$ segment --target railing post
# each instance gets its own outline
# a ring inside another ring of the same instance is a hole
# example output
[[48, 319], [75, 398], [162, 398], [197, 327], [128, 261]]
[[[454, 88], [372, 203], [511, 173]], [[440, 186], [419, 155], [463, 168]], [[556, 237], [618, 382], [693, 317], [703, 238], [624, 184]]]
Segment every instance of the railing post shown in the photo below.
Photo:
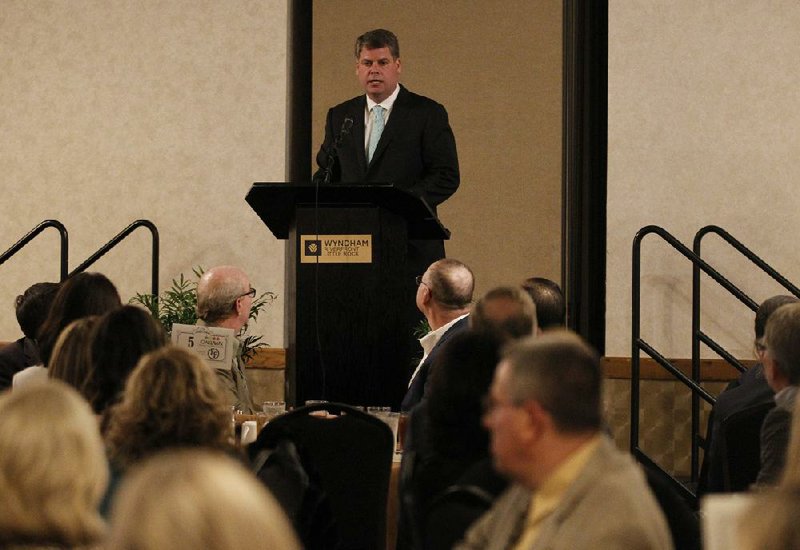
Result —
[[23, 248], [47, 228], [52, 227], [58, 230], [60, 237], [60, 257], [59, 274], [62, 281], [67, 278], [68, 252], [68, 233], [65, 226], [57, 220], [48, 219], [41, 222], [7, 250], [0, 256], [0, 266]]
[[[692, 372], [692, 379], [699, 385], [701, 380], [700, 365], [700, 311], [701, 303], [700, 280], [701, 276], [699, 264], [692, 262], [692, 340], [691, 344]], [[698, 439], [700, 428], [700, 400], [696, 392], [692, 392], [691, 403], [691, 451], [690, 478], [692, 482], [697, 482], [699, 475], [699, 443]], [[700, 257], [700, 239], [695, 238], [693, 245], [693, 251], [697, 257]]]
[[631, 409], [630, 444], [631, 452], [635, 454], [638, 450], [639, 434], [640, 374], [639, 346], [640, 334], [640, 277], [641, 241], [645, 234], [642, 229], [638, 232], [634, 238], [632, 250], [632, 282], [631, 287], [632, 291], [631, 302]]

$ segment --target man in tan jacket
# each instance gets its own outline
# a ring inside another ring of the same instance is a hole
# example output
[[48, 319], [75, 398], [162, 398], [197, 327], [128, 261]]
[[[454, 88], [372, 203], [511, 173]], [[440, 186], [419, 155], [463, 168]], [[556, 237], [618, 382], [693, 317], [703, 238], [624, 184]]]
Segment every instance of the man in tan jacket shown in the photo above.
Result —
[[620, 452], [602, 431], [601, 396], [602, 375], [597, 354], [575, 334], [567, 331], [555, 331], [518, 342], [506, 351], [495, 373], [484, 421], [491, 434], [491, 449], [496, 468], [515, 481], [487, 513], [470, 528], [459, 549], [530, 549], [545, 548], [553, 550], [608, 549], [671, 549], [672, 544], [666, 521], [637, 464], [626, 453]]

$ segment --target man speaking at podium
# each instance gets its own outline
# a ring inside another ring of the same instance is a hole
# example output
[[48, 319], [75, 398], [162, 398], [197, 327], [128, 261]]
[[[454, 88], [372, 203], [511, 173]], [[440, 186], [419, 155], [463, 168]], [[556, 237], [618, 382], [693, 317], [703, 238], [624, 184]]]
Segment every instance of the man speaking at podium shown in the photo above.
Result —
[[[444, 107], [432, 100], [409, 91], [398, 83], [401, 67], [397, 37], [388, 30], [376, 29], [357, 37], [355, 46], [356, 74], [366, 94], [349, 100], [330, 109], [327, 114], [324, 141], [317, 156], [318, 169], [314, 181], [353, 183], [391, 183], [425, 199], [433, 209], [452, 195], [459, 186], [459, 170], [455, 141]], [[408, 263], [411, 277], [422, 274], [431, 263], [444, 257], [444, 246], [442, 240], [413, 240], [409, 242]]]

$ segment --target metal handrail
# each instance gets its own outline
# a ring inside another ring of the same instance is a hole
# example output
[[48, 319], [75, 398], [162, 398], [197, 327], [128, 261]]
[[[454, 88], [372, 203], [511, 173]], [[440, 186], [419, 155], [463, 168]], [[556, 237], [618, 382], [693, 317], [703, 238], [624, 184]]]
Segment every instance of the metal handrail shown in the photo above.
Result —
[[159, 274], [159, 235], [156, 226], [149, 220], [141, 219], [133, 222], [68, 274], [71, 275], [84, 271], [112, 249], [139, 227], [144, 227], [150, 230], [152, 238], [151, 286], [152, 290], [152, 294], [157, 300], [159, 288], [158, 272]]
[[[692, 309], [692, 365], [693, 373], [699, 373], [700, 367], [700, 342], [704, 343], [722, 358], [740, 372], [744, 372], [747, 368], [726, 350], [701, 330], [700, 308], [701, 296], [700, 292], [701, 286], [700, 270], [696, 264], [693, 267], [693, 303], [698, 305]], [[707, 225], [698, 230], [693, 240], [693, 252], [701, 258], [701, 246], [703, 238], [710, 234], [716, 234], [746, 258], [790, 292], [800, 298], [800, 289], [792, 283], [735, 237], [721, 227], [714, 225]], [[692, 400], [692, 435], [693, 457], [698, 455], [699, 441], [699, 421], [700, 405], [698, 397], [693, 393]], [[754, 312], [758, 310], [758, 305], [755, 301], [744, 295], [740, 296], [734, 293], [735, 297]], [[692, 476], [696, 478], [699, 465], [694, 458], [692, 464]]]
[[46, 229], [50, 227], [57, 229], [60, 236], [60, 265], [59, 274], [62, 281], [68, 277], [68, 233], [66, 228], [62, 223], [57, 220], [48, 219], [41, 222], [7, 250], [0, 256], [0, 266], [12, 257]]
[[[648, 225], [639, 230], [633, 239], [632, 254], [632, 337], [631, 370], [631, 452], [639, 458], [647, 456], [639, 446], [640, 362], [640, 352], [645, 352], [691, 390], [693, 400], [703, 399], [713, 405], [716, 399], [700, 386], [699, 358], [696, 362], [693, 352], [692, 378], [688, 378], [640, 336], [641, 310], [641, 244], [644, 237], [650, 234], [656, 234], [693, 264], [693, 268], [704, 272], [732, 294], [745, 303], [753, 302], [747, 295], [666, 230], [658, 226]], [[697, 478], [698, 448], [694, 436], [692, 442], [692, 465], [691, 478], [694, 482]], [[692, 421], [693, 435], [699, 431], [699, 415], [693, 415]], [[693, 318], [700, 305], [699, 301], [692, 300]]]

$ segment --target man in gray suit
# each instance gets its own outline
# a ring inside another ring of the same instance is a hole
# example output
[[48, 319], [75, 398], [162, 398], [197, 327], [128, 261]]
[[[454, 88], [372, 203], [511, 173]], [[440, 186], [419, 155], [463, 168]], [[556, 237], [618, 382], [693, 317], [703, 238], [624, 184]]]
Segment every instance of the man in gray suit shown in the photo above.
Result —
[[597, 354], [575, 334], [567, 331], [555, 331], [518, 342], [507, 350], [498, 366], [490, 392], [484, 422], [491, 434], [491, 449], [496, 468], [515, 481], [487, 513], [472, 526], [458, 548], [465, 549], [626, 549], [671, 549], [672, 544], [666, 521], [637, 464], [626, 453], [620, 452], [602, 431], [601, 395], [602, 375]]

